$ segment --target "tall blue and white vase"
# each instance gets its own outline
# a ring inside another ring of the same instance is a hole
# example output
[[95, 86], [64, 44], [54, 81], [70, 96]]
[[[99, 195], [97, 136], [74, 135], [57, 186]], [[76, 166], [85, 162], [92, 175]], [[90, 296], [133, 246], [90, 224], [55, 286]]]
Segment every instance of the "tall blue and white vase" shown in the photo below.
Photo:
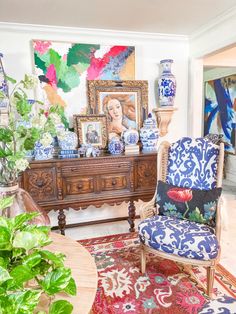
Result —
[[158, 90], [159, 102], [160, 106], [173, 106], [176, 93], [176, 81], [175, 77], [171, 72], [171, 66], [174, 60], [170, 59], [164, 59], [166, 60], [161, 60], [160, 62], [162, 69], [162, 73], [158, 81]]

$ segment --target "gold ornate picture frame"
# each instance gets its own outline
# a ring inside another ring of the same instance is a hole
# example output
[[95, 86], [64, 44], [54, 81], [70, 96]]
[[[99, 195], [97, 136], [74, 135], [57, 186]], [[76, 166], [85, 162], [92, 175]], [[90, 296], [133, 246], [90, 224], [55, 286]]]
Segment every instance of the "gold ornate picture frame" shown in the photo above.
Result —
[[147, 118], [148, 112], [148, 80], [126, 80], [122, 81], [104, 80], [87, 80], [88, 102], [88, 113], [93, 114], [105, 114], [107, 117], [108, 130], [109, 138], [118, 135], [120, 136], [122, 132], [130, 127], [138, 130], [142, 127], [143, 121]]
[[107, 120], [106, 115], [73, 115], [73, 119], [74, 129], [77, 134], [79, 141], [79, 145], [84, 144], [86, 145], [90, 144], [101, 149], [105, 149], [105, 148], [107, 144], [108, 137], [107, 128]]

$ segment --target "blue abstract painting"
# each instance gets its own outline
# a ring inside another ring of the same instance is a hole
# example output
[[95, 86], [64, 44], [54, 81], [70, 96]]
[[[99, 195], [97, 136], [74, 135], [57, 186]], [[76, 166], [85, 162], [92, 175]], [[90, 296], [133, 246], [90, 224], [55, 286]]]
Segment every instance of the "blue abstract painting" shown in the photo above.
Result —
[[229, 76], [205, 82], [205, 97], [204, 120], [204, 135], [211, 134], [222, 134], [224, 138], [222, 138], [225, 143], [225, 150], [232, 153], [235, 153], [235, 144], [236, 122], [236, 74]]

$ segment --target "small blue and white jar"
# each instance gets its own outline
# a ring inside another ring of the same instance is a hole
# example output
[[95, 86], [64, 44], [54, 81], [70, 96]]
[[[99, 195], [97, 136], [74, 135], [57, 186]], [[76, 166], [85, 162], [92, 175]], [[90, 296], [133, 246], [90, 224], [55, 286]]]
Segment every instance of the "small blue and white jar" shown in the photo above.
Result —
[[139, 134], [137, 130], [135, 129], [130, 128], [128, 129], [124, 131], [123, 131], [122, 135], [122, 139], [123, 139], [125, 145], [127, 146], [132, 145], [136, 145], [138, 142], [139, 138]]
[[176, 81], [175, 77], [171, 72], [171, 66], [174, 60], [170, 59], [164, 59], [166, 60], [161, 60], [160, 62], [162, 69], [162, 73], [158, 81], [158, 92], [159, 102], [160, 106], [173, 106], [176, 93]]
[[43, 144], [38, 141], [35, 143], [34, 150], [34, 156], [35, 160], [47, 160], [53, 158], [53, 145], [50, 145], [46, 147], [42, 145]]
[[65, 150], [73, 150], [77, 149], [78, 145], [78, 138], [76, 133], [68, 130], [65, 131], [65, 132], [58, 136], [58, 140], [60, 149]]
[[124, 150], [124, 145], [122, 141], [119, 137], [112, 137], [108, 145], [108, 149], [110, 153], [115, 155], [116, 154], [121, 154]]
[[140, 130], [140, 137], [142, 144], [142, 151], [147, 152], [157, 151], [157, 144], [159, 137], [159, 131], [157, 127], [157, 123], [155, 118], [152, 118], [152, 114], [150, 113], [149, 112], [148, 117], [144, 122], [143, 126]]

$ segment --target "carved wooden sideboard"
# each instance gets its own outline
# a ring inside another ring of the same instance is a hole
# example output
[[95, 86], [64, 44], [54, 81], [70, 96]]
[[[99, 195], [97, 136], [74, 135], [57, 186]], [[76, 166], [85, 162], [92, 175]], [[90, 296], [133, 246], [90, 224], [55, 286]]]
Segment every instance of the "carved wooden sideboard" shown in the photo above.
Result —
[[[120, 220], [127, 218], [130, 225], [130, 232], [134, 231], [135, 209], [134, 201], [140, 200], [149, 201], [152, 197], [154, 193], [156, 185], [157, 163], [156, 165], [157, 153], [141, 153], [137, 155], [105, 155], [94, 158], [87, 158], [83, 157], [75, 159], [54, 159], [42, 161], [32, 161], [29, 168], [22, 175], [21, 182], [21, 186], [30, 193], [34, 200], [47, 211], [53, 210], [58, 211], [58, 224], [61, 234], [65, 234], [66, 222], [66, 218], [64, 210], [71, 208], [78, 210], [93, 205], [100, 207], [105, 203], [113, 205], [122, 203], [124, 201], [129, 202], [128, 209], [128, 217], [106, 219], [95, 222], [84, 223], [85, 224]], [[73, 226], [83, 225], [81, 224], [73, 224]]]

